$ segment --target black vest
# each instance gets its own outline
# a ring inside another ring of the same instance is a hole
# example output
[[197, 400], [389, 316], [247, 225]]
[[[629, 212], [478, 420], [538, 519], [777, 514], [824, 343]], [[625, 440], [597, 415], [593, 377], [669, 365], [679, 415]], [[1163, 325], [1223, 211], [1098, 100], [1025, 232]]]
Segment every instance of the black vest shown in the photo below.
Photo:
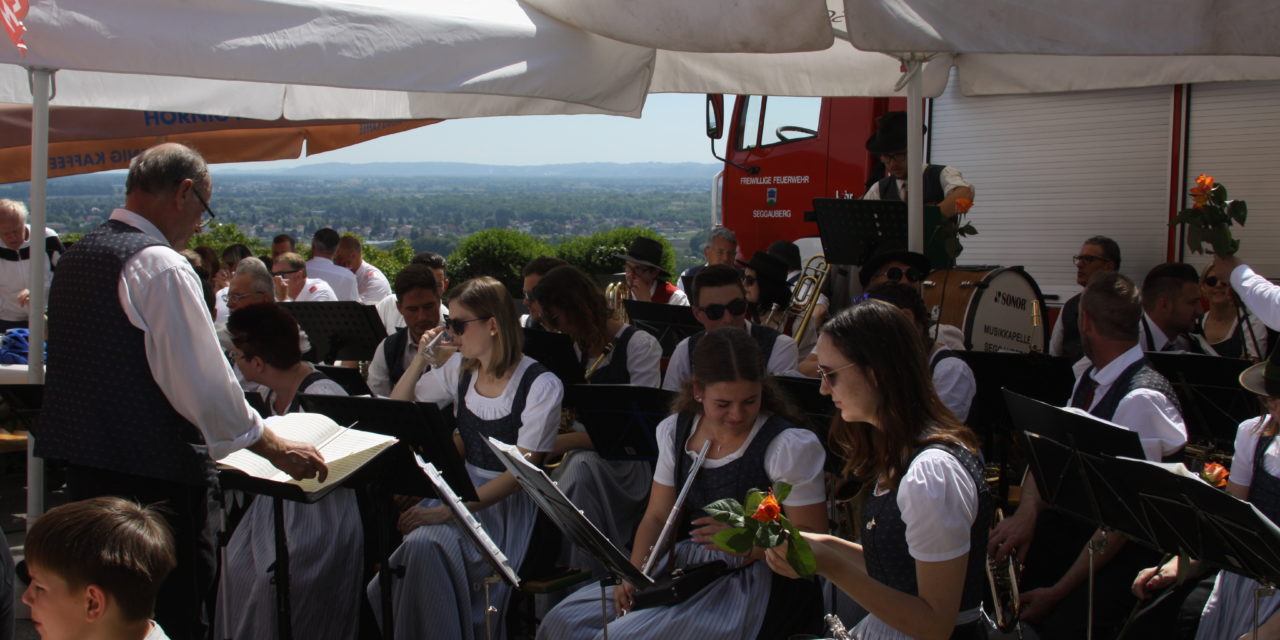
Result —
[[706, 267], [706, 264], [694, 266], [688, 269], [680, 275], [681, 286], [682, 290], [689, 294], [691, 294], [693, 290], [694, 279], [700, 271]]
[[1093, 366], [1085, 372], [1073, 395], [1071, 406], [1089, 411], [1091, 415], [1104, 420], [1111, 421], [1121, 400], [1132, 391], [1146, 389], [1157, 391], [1170, 400], [1182, 412], [1176, 393], [1166, 378], [1148, 364], [1145, 357], [1126, 367], [1112, 384], [1107, 393], [1091, 410], [1084, 405], [1087, 394], [1087, 387], [1092, 381], [1086, 377], [1094, 370]]
[[[53, 262], [53, 256], [64, 251], [63, 245], [58, 236], [47, 236], [44, 240], [44, 252], [48, 261], [48, 266], [51, 271], [57, 271]], [[29, 260], [31, 252], [31, 242], [29, 245], [18, 250], [14, 250], [0, 245], [0, 260], [15, 262]]]
[[525, 371], [518, 383], [510, 412], [507, 416], [494, 420], [483, 420], [470, 411], [466, 404], [466, 397], [470, 384], [472, 371], [464, 371], [460, 377], [457, 395], [457, 423], [459, 433], [464, 441], [466, 460], [477, 467], [491, 471], [502, 471], [506, 468], [489, 447], [486, 440], [491, 437], [507, 444], [516, 444], [529, 391], [538, 376], [549, 371], [542, 365], [534, 361]]
[[1266, 471], [1264, 463], [1265, 453], [1276, 436], [1261, 436], [1254, 452], [1253, 479], [1248, 493], [1249, 502], [1275, 523], [1280, 523], [1280, 478], [1276, 478]]
[[[314, 371], [305, 377], [300, 383], [295, 393], [291, 402], [286, 409], [283, 415], [295, 413], [302, 410], [300, 396], [313, 384], [322, 380], [329, 380], [330, 378], [319, 371]], [[274, 412], [274, 391], [267, 398], [268, 407]]]
[[118, 300], [119, 280], [126, 260], [150, 246], [166, 246], [135, 228], [112, 219], [80, 240], [62, 257], [50, 291], [45, 402], [36, 433], [36, 455], [99, 469], [190, 484], [209, 483], [214, 469], [200, 431], [175, 410], [153, 378], [145, 353], [144, 332], [131, 325]]
[[[906, 539], [906, 527], [896, 500], [897, 488], [882, 495], [870, 497], [863, 510], [861, 525], [865, 564], [868, 575], [881, 583], [908, 594], [918, 595], [915, 561], [910, 555]], [[933, 444], [920, 448], [913, 457], [930, 448], [942, 449], [957, 459], [969, 473], [977, 489], [979, 510], [970, 529], [970, 541], [965, 580], [959, 609], [963, 611], [979, 606], [986, 588], [986, 552], [988, 528], [993, 508], [989, 488], [982, 474], [982, 465], [977, 456], [956, 445]]]
[[[758, 344], [766, 373], [768, 373], [768, 365], [771, 358], [773, 348], [776, 341], [781, 334], [774, 330], [754, 323], [749, 326], [749, 334]], [[687, 354], [689, 365], [690, 375], [692, 375], [693, 354], [697, 343], [706, 333], [705, 329], [696, 333], [689, 337], [687, 343]]]
[[1062, 334], [1063, 338], [1062, 345], [1063, 356], [1067, 358], [1069, 362], [1074, 363], [1080, 360], [1084, 355], [1078, 324], [1081, 298], [1082, 294], [1077, 294], [1068, 300], [1064, 305], [1057, 321], [1062, 324], [1063, 329]]
[[384, 361], [387, 369], [391, 387], [394, 388], [405, 371], [403, 360], [404, 351], [408, 337], [408, 327], [402, 327], [384, 339], [383, 348]]
[[[928, 205], [934, 205], [944, 200], [946, 196], [941, 181], [941, 174], [946, 166], [929, 164], [922, 173], [922, 182], [924, 203]], [[891, 175], [887, 175], [878, 182], [879, 200], [890, 201], [900, 201], [904, 199], [898, 188], [898, 180]]]
[[[765, 470], [765, 454], [769, 445], [775, 437], [785, 430], [794, 427], [784, 419], [776, 415], [768, 418], [739, 458], [717, 468], [701, 468], [685, 500], [685, 515], [680, 518], [677, 541], [689, 537], [692, 520], [706, 516], [703, 507], [717, 500], [729, 498], [743, 500], [750, 489], [756, 489], [767, 493], [772, 483]], [[693, 429], [694, 413], [680, 413], [677, 419], [673, 451], [676, 458], [675, 475], [677, 490], [684, 485], [693, 461], [684, 449]]]
[[[595, 370], [588, 384], [631, 384], [631, 378], [628, 366], [628, 345], [637, 330], [634, 326], [627, 325], [621, 335], [614, 338], [609, 362]], [[585, 370], [592, 363], [587, 360], [595, 360], [584, 355], [582, 364]]]
[[948, 348], [936, 349], [931, 355], [929, 362], [929, 367], [931, 375], [935, 372], [937, 365], [946, 359], [953, 358], [963, 360], [961, 356], [954, 351]]

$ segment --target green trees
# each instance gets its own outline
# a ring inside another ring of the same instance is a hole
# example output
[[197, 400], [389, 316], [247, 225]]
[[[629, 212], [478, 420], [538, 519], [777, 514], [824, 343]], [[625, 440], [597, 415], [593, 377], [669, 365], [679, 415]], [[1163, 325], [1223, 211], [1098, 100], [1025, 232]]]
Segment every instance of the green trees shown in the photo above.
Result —
[[672, 246], [666, 239], [652, 229], [637, 227], [629, 227], [600, 232], [588, 236], [572, 238], [558, 246], [557, 256], [591, 275], [615, 274], [621, 272], [624, 267], [623, 261], [615, 256], [626, 253], [628, 245], [638, 236], [645, 236], [659, 241], [664, 247], [662, 266], [670, 274], [677, 274], [675, 256]]
[[471, 234], [462, 241], [455, 252], [448, 256], [447, 275], [450, 282], [461, 283], [477, 276], [491, 276], [502, 282], [514, 297], [522, 291], [522, 272], [524, 265], [537, 256], [554, 255], [551, 247], [534, 239], [529, 235], [509, 229], [487, 229]]

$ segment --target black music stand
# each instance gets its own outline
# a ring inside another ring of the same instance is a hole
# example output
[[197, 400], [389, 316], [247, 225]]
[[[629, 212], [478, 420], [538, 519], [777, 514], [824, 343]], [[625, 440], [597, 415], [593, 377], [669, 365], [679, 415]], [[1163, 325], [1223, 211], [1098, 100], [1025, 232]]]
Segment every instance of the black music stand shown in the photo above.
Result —
[[895, 201], [830, 198], [815, 198], [813, 202], [815, 219], [826, 259], [829, 264], [863, 265], [875, 253], [887, 250], [905, 250], [908, 246], [907, 206], [905, 202]]
[[359, 369], [354, 367], [335, 366], [316, 364], [315, 369], [322, 373], [341, 386], [350, 396], [369, 396], [373, 395]]
[[657, 338], [662, 349], [663, 357], [670, 357], [677, 345], [684, 339], [704, 330], [703, 326], [694, 318], [691, 307], [633, 300], [628, 299], [623, 302], [631, 324], [638, 329], [646, 331]]
[[490, 604], [490, 585], [499, 581], [506, 581], [514, 589], [520, 588], [520, 580], [516, 572], [505, 555], [484, 529], [482, 525], [458, 496], [453, 491], [433, 464], [427, 463], [423, 469], [434, 486], [443, 503], [449, 508], [453, 515], [452, 520], [465, 537], [468, 538], [493, 569], [495, 573], [484, 581], [485, 601], [485, 624], [487, 640], [492, 640], [492, 628], [491, 619], [496, 610]]
[[1145, 356], [1154, 368], [1168, 379], [1177, 393], [1188, 431], [1190, 441], [1209, 441], [1224, 450], [1233, 450], [1235, 434], [1240, 423], [1259, 414], [1260, 408], [1255, 395], [1239, 385], [1239, 375], [1252, 364], [1249, 360], [1183, 353], [1146, 352]]
[[806, 427], [817, 435], [826, 450], [825, 469], [833, 473], [840, 474], [843, 460], [829, 448], [828, 436], [832, 419], [835, 414], [835, 408], [831, 398], [820, 393], [821, 379], [788, 375], [778, 375], [773, 377], [808, 419]]
[[566, 390], [572, 385], [583, 383], [585, 367], [575, 354], [573, 340], [567, 335], [536, 329], [524, 328], [523, 354], [536, 360], [560, 379]]
[[661, 389], [628, 385], [577, 385], [575, 394], [577, 418], [585, 427], [595, 450], [601, 457], [611, 460], [656, 460], [658, 453], [655, 431], [658, 424], [672, 413], [671, 408], [677, 393]]
[[374, 306], [352, 301], [332, 302], [285, 302], [280, 304], [295, 317], [300, 327], [307, 334], [318, 362], [357, 361], [367, 361], [371, 359], [378, 345], [386, 336], [385, 328]]
[[262, 394], [257, 391], [245, 391], [244, 396], [247, 404], [264, 419], [272, 416], [270, 408]]

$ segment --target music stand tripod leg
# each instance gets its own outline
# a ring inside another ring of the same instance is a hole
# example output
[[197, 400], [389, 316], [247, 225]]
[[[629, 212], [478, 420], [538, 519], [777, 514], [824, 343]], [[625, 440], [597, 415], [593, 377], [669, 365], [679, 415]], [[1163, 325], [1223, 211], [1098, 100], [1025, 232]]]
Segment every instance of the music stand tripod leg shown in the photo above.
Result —
[[1088, 580], [1087, 625], [1086, 636], [1087, 640], [1092, 640], [1093, 636], [1094, 602], [1095, 574], [1095, 554], [1103, 550], [1107, 543], [1107, 533], [1106, 529], [1099, 529], [1100, 537], [1097, 541], [1091, 539], [1086, 546], [1088, 553]]
[[616, 576], [610, 573], [600, 580], [601, 604], [602, 626], [603, 640], [608, 640], [609, 636], [608, 625], [609, 621], [607, 609], [607, 587], [620, 584], [620, 579]]
[[274, 577], [276, 589], [277, 625], [280, 640], [292, 640], [291, 620], [289, 557], [287, 546], [287, 536], [285, 527], [284, 500], [278, 497], [272, 497], [273, 504], [275, 547], [276, 553]]
[[484, 579], [483, 587], [485, 600], [485, 611], [484, 609], [486, 640], [493, 640], [492, 616], [498, 612], [497, 608], [491, 605], [490, 593], [491, 585], [501, 582], [502, 580], [498, 575], [494, 574], [489, 576]]

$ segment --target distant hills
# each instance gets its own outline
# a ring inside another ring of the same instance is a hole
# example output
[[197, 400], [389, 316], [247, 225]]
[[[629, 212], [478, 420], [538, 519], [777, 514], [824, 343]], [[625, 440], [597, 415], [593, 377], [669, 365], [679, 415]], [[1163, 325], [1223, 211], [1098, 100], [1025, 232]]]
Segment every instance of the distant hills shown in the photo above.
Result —
[[387, 162], [383, 163], [326, 163], [289, 168], [241, 170], [233, 167], [216, 168], [218, 174], [248, 174], [276, 176], [331, 178], [373, 177], [520, 178], [636, 179], [710, 179], [723, 165], [712, 163], [582, 163], [518, 166], [439, 162]]

